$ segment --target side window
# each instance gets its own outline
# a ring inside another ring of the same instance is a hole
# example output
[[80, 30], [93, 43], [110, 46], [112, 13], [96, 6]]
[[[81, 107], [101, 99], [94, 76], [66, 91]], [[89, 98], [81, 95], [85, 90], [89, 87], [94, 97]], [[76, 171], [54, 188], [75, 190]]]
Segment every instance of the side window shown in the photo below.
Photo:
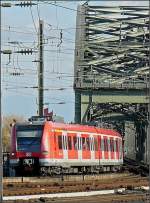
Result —
[[80, 150], [82, 150], [82, 138], [80, 136], [79, 140], [80, 138], [80, 144], [79, 147], [80, 145]]
[[110, 151], [113, 152], [113, 147], [112, 138], [110, 138]]
[[98, 136], [99, 144], [99, 149], [101, 152], [101, 138], [102, 137]]
[[75, 136], [73, 136], [73, 145], [75, 150], [79, 149], [77, 147], [77, 137]]
[[89, 140], [90, 146], [90, 150], [92, 151], [93, 150], [93, 146], [92, 139], [90, 136]]
[[84, 137], [82, 137], [82, 149], [85, 150], [86, 150], [86, 138]]
[[108, 142], [107, 138], [104, 138], [104, 151], [108, 151]]
[[66, 136], [63, 135], [63, 149], [67, 150], [67, 140]]
[[90, 150], [90, 143], [89, 138], [82, 137], [82, 149], [85, 150]]
[[116, 152], [118, 152], [118, 139], [115, 140], [116, 144]]
[[80, 144], [80, 137], [77, 137], [77, 144], [78, 142], [77, 146], [79, 147], [77, 147], [79, 151], [81, 149]]
[[62, 136], [60, 135], [58, 135], [58, 146], [61, 151], [62, 148]]
[[122, 150], [122, 141], [120, 139], [120, 159], [121, 159], [123, 154], [121, 153], [123, 153]]
[[104, 151], [104, 139], [101, 139], [101, 151]]
[[72, 150], [72, 144], [71, 139], [72, 141], [71, 136], [66, 137], [68, 138], [68, 150]]
[[110, 140], [112, 141], [112, 152], [114, 152], [114, 139]]
[[90, 140], [90, 147], [91, 151], [94, 151], [94, 138], [93, 137], [89, 138]]
[[87, 150], [90, 150], [90, 142], [89, 138], [86, 138], [87, 148]]
[[67, 135], [66, 137], [65, 135], [65, 139], [66, 151], [68, 148]]
[[120, 152], [122, 152], [122, 143], [120, 139]]
[[93, 152], [95, 148], [93, 147], [95, 146], [94, 143], [94, 137], [92, 137], [92, 144]]
[[94, 139], [94, 143], [95, 151], [98, 151], [98, 141], [96, 136]]

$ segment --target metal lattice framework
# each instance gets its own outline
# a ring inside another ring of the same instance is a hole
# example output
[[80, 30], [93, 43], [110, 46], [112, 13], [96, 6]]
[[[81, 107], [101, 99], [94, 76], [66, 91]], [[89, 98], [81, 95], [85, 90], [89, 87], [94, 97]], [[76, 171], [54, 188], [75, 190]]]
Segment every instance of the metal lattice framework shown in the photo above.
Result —
[[147, 79], [149, 72], [148, 62], [149, 60], [148, 56], [149, 30], [149, 22], [148, 7], [127, 7], [123, 6], [115, 7], [93, 6], [86, 5], [78, 7], [77, 22], [76, 47], [75, 58], [75, 79], [74, 84], [75, 88], [91, 88], [95, 89], [102, 88], [145, 88], [147, 83]]
[[128, 156], [140, 160], [148, 162], [147, 153], [147, 148], [148, 104], [148, 98], [147, 94], [148, 90], [149, 74], [149, 42], [150, 38], [149, 31], [149, 7], [125, 6], [112, 7], [98, 6], [90, 6], [87, 4], [78, 7], [76, 33], [75, 59], [74, 78], [75, 100], [75, 122], [80, 123], [80, 122], [105, 127], [117, 129], [122, 135], [126, 137], [126, 143]]

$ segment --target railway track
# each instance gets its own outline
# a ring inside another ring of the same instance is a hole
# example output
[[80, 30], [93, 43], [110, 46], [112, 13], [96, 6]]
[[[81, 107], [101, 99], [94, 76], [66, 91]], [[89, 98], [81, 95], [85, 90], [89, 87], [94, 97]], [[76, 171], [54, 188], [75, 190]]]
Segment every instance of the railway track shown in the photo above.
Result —
[[4, 185], [3, 190], [4, 192], [4, 196], [10, 196], [25, 195], [46, 194], [64, 193], [81, 192], [107, 190], [119, 188], [123, 188], [127, 189], [131, 191], [135, 188], [143, 186], [148, 186], [148, 180], [146, 177], [142, 177], [128, 174], [129, 175], [123, 176], [114, 176], [104, 177], [97, 179], [91, 179], [79, 180], [73, 181], [75, 180], [63, 181], [59, 181], [48, 179], [39, 179], [42, 181], [35, 181], [35, 178], [32, 183], [32, 177], [29, 183], [29, 181], [19, 182], [8, 182], [4, 181]]
[[124, 158], [124, 168], [130, 172], [131, 172], [135, 174], [140, 174], [142, 176], [148, 176], [149, 174], [149, 167], [148, 165], [141, 162], [138, 162], [134, 160], [128, 158]]

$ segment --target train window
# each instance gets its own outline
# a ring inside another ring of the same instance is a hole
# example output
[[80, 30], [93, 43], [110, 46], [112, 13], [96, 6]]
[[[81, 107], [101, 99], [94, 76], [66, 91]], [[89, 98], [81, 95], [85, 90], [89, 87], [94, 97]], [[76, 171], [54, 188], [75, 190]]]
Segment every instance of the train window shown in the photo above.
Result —
[[110, 137], [110, 150], [112, 153], [112, 139]]
[[79, 140], [80, 138], [80, 148], [78, 149], [82, 150], [82, 138], [80, 136]]
[[89, 136], [89, 141], [90, 151], [92, 151], [91, 146], [91, 138]]
[[120, 152], [122, 152], [122, 143], [120, 139]]
[[101, 139], [101, 151], [104, 151], [104, 141], [105, 140]]
[[73, 138], [73, 145], [75, 150], [77, 150], [77, 137], [75, 135]]
[[63, 144], [62, 148], [65, 149], [64, 136], [63, 134], [62, 137], [62, 146]]
[[100, 136], [98, 137], [99, 141], [99, 149], [101, 152], [101, 137]]
[[108, 151], [108, 141], [105, 137], [104, 140], [104, 151]]
[[112, 153], [112, 139], [110, 137], [110, 150]]
[[92, 143], [92, 138], [91, 137], [89, 138], [90, 150], [92, 151], [93, 150]]
[[65, 136], [66, 149], [67, 150], [68, 149], [68, 145], [67, 136]]
[[93, 152], [94, 150], [94, 138], [91, 138], [92, 144], [91, 142], [92, 146]]
[[114, 140], [112, 139], [110, 139], [110, 151], [113, 152], [114, 152]]
[[98, 151], [98, 141], [96, 137], [94, 139], [94, 143], [95, 151]]
[[58, 137], [58, 145], [59, 149], [62, 149], [62, 136], [60, 134]]
[[108, 151], [110, 151], [110, 138], [108, 138], [107, 141], [108, 147]]
[[63, 135], [63, 149], [66, 150], [67, 149], [66, 136]]
[[16, 127], [16, 133], [17, 137], [40, 137], [42, 136], [43, 128], [44, 128], [43, 125], [19, 125], [17, 126]]
[[82, 149], [85, 150], [86, 150], [87, 147], [86, 144], [87, 146], [86, 142], [86, 138], [84, 137], [82, 137]]
[[122, 156], [122, 144], [121, 139], [119, 143], [120, 143], [120, 157], [119, 157], [121, 160]]
[[71, 150], [72, 150], [72, 143], [71, 140], [72, 142], [71, 136], [68, 136], [68, 149]]
[[116, 152], [118, 152], [118, 139], [116, 139]]
[[81, 138], [77, 137], [77, 149], [80, 150], [80, 139]]
[[25, 137], [18, 137], [17, 140], [17, 149], [18, 151], [27, 152], [25, 151], [32, 152], [40, 152], [41, 140], [39, 137], [27, 137], [29, 138]]
[[82, 137], [82, 149], [85, 150], [89, 150], [90, 148], [89, 138]]
[[86, 138], [87, 148], [87, 150], [90, 150], [90, 142], [89, 138]]

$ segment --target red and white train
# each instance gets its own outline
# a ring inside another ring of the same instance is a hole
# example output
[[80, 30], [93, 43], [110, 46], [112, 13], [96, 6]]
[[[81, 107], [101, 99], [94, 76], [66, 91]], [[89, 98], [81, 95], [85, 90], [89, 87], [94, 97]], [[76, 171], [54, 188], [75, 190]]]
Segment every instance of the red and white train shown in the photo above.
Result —
[[11, 153], [10, 162], [12, 167], [17, 171], [28, 171], [39, 172], [46, 175], [49, 174], [49, 175], [53, 174], [68, 173], [86, 172], [88, 173], [93, 172], [108, 171], [113, 170], [120, 169], [123, 163], [123, 148], [122, 137], [117, 131], [101, 128], [97, 128], [92, 126], [88, 126], [72, 124], [57, 123], [49, 121], [44, 122], [22, 123], [17, 123], [12, 127], [11, 146]]

